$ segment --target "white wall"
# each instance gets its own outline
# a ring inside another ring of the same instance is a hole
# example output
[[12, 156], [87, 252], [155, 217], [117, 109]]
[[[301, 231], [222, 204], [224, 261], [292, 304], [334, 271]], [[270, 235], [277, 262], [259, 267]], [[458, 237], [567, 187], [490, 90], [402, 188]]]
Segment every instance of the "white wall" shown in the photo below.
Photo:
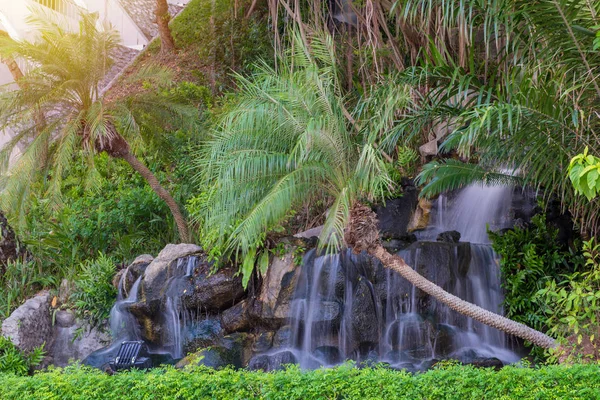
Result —
[[101, 22], [105, 21], [112, 25], [114, 29], [118, 30], [121, 36], [122, 44], [126, 46], [140, 49], [148, 43], [148, 41], [129, 15], [125, 12], [119, 2], [115, 0], [81, 0], [85, 5], [89, 12], [99, 12]]

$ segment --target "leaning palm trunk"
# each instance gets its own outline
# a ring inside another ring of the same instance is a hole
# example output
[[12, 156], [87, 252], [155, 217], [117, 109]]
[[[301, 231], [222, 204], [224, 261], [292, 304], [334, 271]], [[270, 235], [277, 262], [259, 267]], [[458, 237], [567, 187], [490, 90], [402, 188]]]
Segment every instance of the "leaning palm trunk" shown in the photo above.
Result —
[[123, 159], [146, 180], [155, 193], [167, 204], [176, 223], [181, 242], [186, 243], [190, 241], [189, 232], [186, 221], [174, 199], [164, 187], [160, 183], [150, 169], [131, 153], [129, 145], [125, 138], [118, 133], [112, 124], [109, 124], [109, 134], [105, 137], [96, 139], [95, 147], [98, 152], [104, 151], [112, 157]]
[[401, 257], [389, 253], [380, 243], [376, 214], [369, 208], [360, 204], [356, 204], [351, 211], [349, 226], [346, 231], [345, 237], [347, 244], [357, 252], [364, 250], [369, 254], [381, 261], [384, 267], [396, 272], [415, 286], [452, 309], [477, 321], [526, 340], [543, 348], [554, 348], [558, 345], [554, 339], [543, 333], [456, 297], [422, 276], [409, 266]]

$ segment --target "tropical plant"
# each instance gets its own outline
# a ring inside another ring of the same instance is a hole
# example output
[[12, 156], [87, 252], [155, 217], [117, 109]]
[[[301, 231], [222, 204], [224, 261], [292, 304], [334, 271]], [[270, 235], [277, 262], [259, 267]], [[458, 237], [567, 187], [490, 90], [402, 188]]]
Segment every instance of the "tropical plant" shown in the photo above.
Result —
[[[458, 29], [465, 42], [472, 45], [461, 55], [439, 45], [443, 39], [434, 39], [425, 51], [423, 64], [405, 70], [399, 79], [403, 82], [424, 90], [415, 90], [415, 106], [382, 141], [388, 149], [403, 141], [437, 131], [441, 152], [457, 152], [464, 161], [437, 162], [424, 171], [421, 181], [427, 184], [424, 194], [429, 195], [477, 181], [493, 184], [518, 181], [544, 190], [544, 196], [556, 194], [576, 218], [582, 221], [581, 228], [593, 234], [600, 228], [600, 215], [597, 201], [582, 201], [565, 178], [570, 160], [587, 146], [592, 154], [598, 154], [598, 131], [600, 126], [594, 110], [600, 99], [600, 84], [596, 78], [600, 71], [600, 54], [592, 50], [600, 5], [596, 2], [555, 0], [531, 2], [522, 0], [482, 1], [461, 0], [436, 2], [430, 1], [406, 2], [403, 6], [407, 15], [423, 15], [428, 9], [424, 4], [443, 9], [442, 23], [449, 29]], [[589, 178], [595, 182], [593, 172]]]
[[388, 94], [396, 95], [368, 99], [357, 105], [355, 115], [347, 110], [341, 89], [332, 38], [328, 35], [311, 36], [310, 47], [304, 42], [300, 33], [295, 33], [292, 48], [275, 69], [262, 65], [252, 79], [239, 78], [243, 90], [238, 104], [226, 114], [221, 125], [203, 151], [197, 166], [204, 175], [201, 185], [213, 187], [205, 214], [205, 223], [228, 236], [221, 239], [225, 250], [236, 258], [243, 259], [241, 266], [246, 281], [255, 264], [257, 251], [269, 229], [286, 218], [290, 211], [300, 206], [309, 196], [329, 196], [332, 201], [319, 239], [320, 247], [333, 251], [347, 245], [358, 251], [366, 251], [419, 288], [455, 310], [481, 322], [524, 338], [543, 347], [555, 347], [555, 340], [542, 333], [457, 298], [423, 277], [406, 264], [401, 257], [389, 253], [381, 244], [374, 212], [360, 201], [381, 200], [390, 189], [390, 180], [377, 141], [383, 130], [387, 129], [396, 112], [410, 101], [409, 93], [404, 86], [385, 85]]
[[96, 260], [89, 260], [81, 264], [79, 273], [74, 280], [75, 288], [70, 299], [74, 304], [81, 315], [86, 317], [92, 326], [99, 325], [108, 319], [111, 308], [114, 302], [117, 293], [116, 288], [111, 284], [116, 271], [114, 261], [101, 252]]
[[12, 343], [10, 339], [0, 335], [0, 373], [8, 373], [18, 375], [26, 375], [31, 372], [32, 368], [40, 364], [44, 357], [45, 353], [43, 345], [34, 349], [28, 353], [23, 352]]
[[[12, 129], [13, 136], [0, 153], [0, 161], [4, 175], [1, 202], [2, 208], [22, 216], [33, 183], [45, 176], [49, 185], [48, 194], [58, 195], [64, 175], [75, 153], [80, 152], [86, 155], [90, 180], [89, 187], [93, 187], [96, 171], [94, 167], [94, 153], [106, 152], [111, 157], [123, 159], [148, 182], [153, 191], [167, 204], [176, 222], [181, 241], [188, 241], [189, 235], [186, 221], [176, 202], [154, 175], [134, 154], [132, 148], [141, 148], [143, 144], [157, 140], [162, 134], [160, 127], [193, 129], [197, 116], [197, 110], [165, 95], [158, 96], [151, 88], [168, 86], [171, 82], [169, 70], [151, 66], [143, 68], [123, 84], [136, 84], [133, 94], [107, 100], [100, 98], [102, 81], [112, 64], [111, 55], [118, 45], [118, 38], [115, 31], [109, 29], [99, 30], [97, 15], [82, 13], [78, 32], [72, 33], [64, 29], [65, 24], [36, 15], [30, 22], [36, 26], [40, 34], [37, 42], [15, 41], [6, 37], [0, 39], [0, 51], [1, 55], [25, 60], [30, 65], [24, 76], [17, 81], [20, 89], [0, 94], [0, 129]], [[9, 161], [11, 153], [19, 145], [23, 154], [12, 165]], [[52, 175], [47, 174], [52, 165]]]
[[579, 195], [583, 194], [590, 201], [600, 194], [600, 159], [588, 153], [588, 148], [586, 147], [583, 153], [575, 156], [570, 162], [568, 170], [568, 175], [572, 183], [575, 190], [575, 194]]

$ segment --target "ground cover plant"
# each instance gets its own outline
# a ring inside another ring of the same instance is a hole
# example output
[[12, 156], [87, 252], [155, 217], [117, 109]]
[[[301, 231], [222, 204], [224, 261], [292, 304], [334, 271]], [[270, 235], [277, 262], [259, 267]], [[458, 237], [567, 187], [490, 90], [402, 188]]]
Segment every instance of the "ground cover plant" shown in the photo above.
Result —
[[358, 368], [354, 365], [348, 364], [336, 368], [302, 371], [293, 365], [285, 370], [269, 373], [230, 369], [216, 370], [204, 367], [193, 367], [182, 371], [171, 367], [155, 369], [149, 372], [133, 371], [110, 375], [97, 371], [73, 366], [65, 369], [36, 374], [30, 377], [20, 377], [8, 374], [0, 375], [0, 398], [5, 400], [56, 399], [66, 400], [121, 399], [283, 399], [287, 400], [332, 399], [492, 399], [496, 400], [505, 399], [597, 399], [600, 394], [600, 368], [596, 365], [552, 366], [540, 368], [506, 367], [499, 371], [449, 364], [423, 373], [415, 374], [378, 367]]

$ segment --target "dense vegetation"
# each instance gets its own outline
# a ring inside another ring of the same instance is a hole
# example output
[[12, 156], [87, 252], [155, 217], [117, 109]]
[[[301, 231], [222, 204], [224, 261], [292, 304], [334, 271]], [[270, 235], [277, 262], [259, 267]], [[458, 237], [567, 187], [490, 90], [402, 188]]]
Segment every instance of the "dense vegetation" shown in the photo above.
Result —
[[7, 400], [23, 400], [44, 398], [77, 399], [205, 399], [357, 399], [515, 399], [595, 399], [600, 389], [600, 377], [597, 366], [552, 366], [536, 369], [513, 367], [507, 367], [499, 371], [451, 365], [415, 375], [383, 368], [368, 368], [358, 369], [351, 365], [345, 365], [332, 369], [322, 369], [311, 371], [302, 371], [296, 367], [272, 373], [197, 368], [184, 371], [173, 369], [156, 369], [149, 372], [133, 371], [110, 376], [97, 371], [75, 367], [38, 374], [32, 377], [19, 377], [8, 375], [0, 375], [0, 397]]
[[[368, 251], [428, 293], [438, 290], [383, 248], [369, 206], [402, 194], [401, 180], [415, 177], [425, 198], [472, 183], [528, 185], [539, 191], [542, 210], [554, 199], [560, 199], [560, 210], [572, 216], [581, 237], [562, 244], [541, 213], [527, 226], [491, 235], [504, 278], [506, 316], [541, 332], [541, 342], [552, 348], [555, 338], [565, 347], [549, 361], [582, 361], [585, 344], [597, 345], [600, 310], [600, 248], [598, 244], [600, 170], [597, 108], [600, 98], [599, 3], [580, 0], [525, 1], [409, 0], [402, 2], [370, 1], [348, 4], [357, 20], [349, 25], [332, 17], [340, 9], [326, 2], [257, 2], [230, 0], [193, 0], [170, 26], [175, 47], [167, 51], [153, 43], [103, 96], [99, 85], [112, 60], [94, 57], [118, 46], [114, 31], [98, 31], [95, 16], [85, 15], [78, 33], [69, 34], [47, 21], [37, 21], [44, 34], [39, 43], [23, 43], [0, 37], [0, 52], [5, 59], [20, 57], [33, 61], [36, 68], [18, 80], [20, 90], [1, 92], [0, 128], [17, 127], [16, 135], [0, 154], [2, 173], [0, 202], [28, 255], [1, 268], [0, 278], [0, 319], [4, 319], [24, 300], [42, 288], [57, 289], [64, 277], [74, 282], [74, 290], [65, 307], [74, 307], [95, 326], [104, 323], [116, 292], [111, 281], [116, 271], [140, 253], [156, 253], [167, 243], [182, 241], [200, 243], [217, 266], [235, 264], [245, 285], [265, 272], [279, 237], [323, 224], [319, 247], [333, 252], [349, 244]], [[507, 368], [500, 372], [452, 366], [413, 376], [384, 369], [342, 368], [304, 373], [294, 368], [273, 374], [209, 370], [133, 372], [113, 377], [75, 368], [25, 378], [0, 376], [0, 398], [83, 397], [99, 392], [105, 398], [121, 395], [124, 386], [143, 399], [159, 381], [165, 397], [186, 395], [246, 398], [382, 398], [425, 398], [436, 397], [459, 398], [590, 398], [599, 385], [595, 367]], [[39, 353], [25, 354], [0, 341], [0, 370], [26, 374], [38, 361]], [[10, 153], [20, 143], [23, 156], [11, 165]], [[420, 151], [424, 143], [433, 144], [436, 151]], [[549, 355], [534, 349], [538, 362]]]

